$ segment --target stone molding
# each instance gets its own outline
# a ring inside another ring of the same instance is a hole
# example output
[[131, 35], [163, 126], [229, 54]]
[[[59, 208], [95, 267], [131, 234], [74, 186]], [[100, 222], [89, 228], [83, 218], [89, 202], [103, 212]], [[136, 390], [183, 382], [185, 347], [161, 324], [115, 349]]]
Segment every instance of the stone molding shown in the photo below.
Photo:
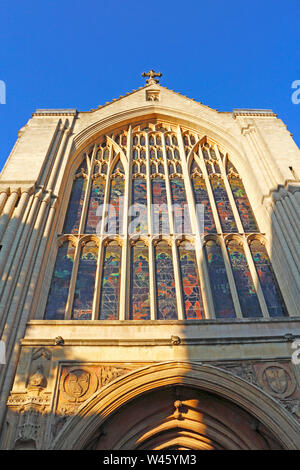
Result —
[[189, 386], [217, 394], [229, 400], [253, 414], [267, 428], [275, 434], [285, 449], [298, 449], [300, 445], [299, 432], [299, 426], [284, 407], [280, 406], [276, 400], [256, 386], [245, 381], [230, 372], [211, 365], [203, 365], [199, 363], [171, 362], [152, 364], [124, 375], [106, 386], [94, 395], [78, 409], [78, 413], [71, 418], [58, 435], [52, 444], [50, 449], [77, 449], [84, 448], [90, 437], [104, 424], [106, 419], [120, 407], [140, 394], [163, 387], [175, 385]]

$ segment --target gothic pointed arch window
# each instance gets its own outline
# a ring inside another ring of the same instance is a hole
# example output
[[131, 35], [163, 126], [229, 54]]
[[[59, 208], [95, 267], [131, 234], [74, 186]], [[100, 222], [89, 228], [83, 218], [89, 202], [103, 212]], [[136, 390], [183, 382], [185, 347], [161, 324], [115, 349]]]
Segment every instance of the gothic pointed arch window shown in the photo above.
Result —
[[255, 238], [250, 241], [250, 248], [258, 276], [264, 295], [270, 317], [281, 317], [287, 315], [286, 308], [283, 301], [279, 286], [275, 277], [266, 248], [263, 242], [257, 238]]
[[70, 283], [71, 279], [75, 255], [75, 245], [71, 240], [67, 240], [58, 248], [56, 260], [53, 273], [51, 286], [46, 307], [45, 316], [46, 319], [54, 319], [61, 320], [65, 319], [66, 308], [68, 299]]
[[125, 183], [124, 178], [125, 180], [123, 164], [119, 158], [113, 167], [113, 171], [111, 177], [110, 189], [110, 193], [108, 203], [107, 221], [107, 225], [106, 230], [108, 234], [118, 234], [122, 233], [123, 225], [124, 196]]
[[266, 238], [259, 230], [243, 181], [226, 150], [207, 136], [201, 136], [195, 130], [154, 121], [112, 131], [108, 136], [102, 135], [77, 156], [79, 163], [70, 178], [71, 189], [67, 209], [60, 220], [57, 240], [52, 252], [56, 255], [45, 313], [46, 319], [88, 320], [201, 320], [209, 318], [221, 319], [273, 317], [288, 315], [268, 251]]
[[241, 220], [245, 232], [258, 232], [258, 228], [257, 223], [252, 210], [241, 178], [239, 174], [233, 164], [227, 158], [226, 168], [228, 179], [237, 207]]
[[227, 245], [230, 261], [234, 278], [243, 315], [245, 318], [254, 317], [262, 317], [262, 313], [253, 279], [249, 267], [243, 246], [242, 241], [235, 238], [229, 241]]
[[157, 319], [166, 320], [177, 319], [176, 293], [175, 284], [172, 249], [166, 241], [160, 241], [155, 247], [155, 265], [156, 287], [157, 309]]
[[204, 319], [204, 313], [200, 279], [198, 273], [195, 249], [194, 245], [187, 241], [183, 241], [178, 247], [181, 278], [183, 296], [184, 306], [184, 318], [188, 320], [197, 319]]
[[130, 292], [130, 299], [131, 303], [130, 308], [130, 319], [137, 320], [150, 320], [150, 295], [149, 272], [149, 248], [141, 241], [137, 241], [131, 248], [131, 269]]
[[104, 246], [103, 259], [103, 266], [101, 280], [99, 310], [99, 320], [117, 320], [119, 317], [120, 285], [121, 271], [121, 247], [117, 242], [113, 241]]
[[63, 230], [64, 233], [77, 234], [79, 231], [79, 227], [80, 223], [83, 204], [86, 191], [87, 187], [87, 168], [86, 161], [83, 161], [79, 167], [74, 177], [68, 208]]
[[206, 183], [202, 173], [199, 167], [193, 159], [191, 167], [191, 178], [194, 197], [196, 208], [197, 213], [201, 213], [199, 219], [201, 221], [201, 225], [200, 229], [203, 234], [213, 233], [216, 232], [215, 220], [213, 214], [211, 204], [209, 197]]
[[92, 318], [92, 309], [94, 293], [98, 253], [98, 247], [95, 241], [89, 239], [82, 247], [80, 251], [80, 256], [76, 281], [72, 313], [72, 319], [89, 320]]
[[205, 244], [205, 253], [207, 261], [209, 275], [216, 318], [235, 318], [236, 316], [229, 283], [222, 252], [219, 242], [213, 239], [208, 239]]

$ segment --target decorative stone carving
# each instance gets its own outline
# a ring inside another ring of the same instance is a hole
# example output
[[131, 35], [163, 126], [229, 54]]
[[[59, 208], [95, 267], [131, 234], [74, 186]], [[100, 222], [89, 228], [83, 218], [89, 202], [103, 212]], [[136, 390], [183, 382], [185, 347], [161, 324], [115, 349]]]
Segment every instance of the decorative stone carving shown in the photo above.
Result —
[[216, 366], [229, 371], [241, 378], [259, 387], [269, 394], [273, 396], [294, 418], [300, 422], [300, 394], [297, 390], [297, 384], [292, 372], [287, 363], [275, 362], [256, 363], [252, 362], [246, 362], [237, 364], [229, 363], [221, 363], [215, 364]]
[[44, 387], [45, 389], [46, 379], [43, 373], [43, 368], [40, 364], [37, 368], [36, 372], [30, 376], [27, 387], [29, 391], [36, 391], [39, 393]]
[[71, 416], [77, 413], [78, 407], [94, 393], [118, 377], [127, 373], [132, 369], [107, 365], [93, 365], [87, 366], [80, 364], [69, 367], [63, 367], [60, 379], [59, 392], [56, 411], [51, 428], [52, 436], [55, 437]]
[[175, 419], [182, 419], [182, 401], [178, 400], [177, 399], [174, 403], [175, 411], [173, 415]]
[[102, 368], [101, 366], [100, 379], [100, 386], [102, 387], [118, 377], [125, 374], [130, 370], [125, 368], [120, 368], [108, 366], [103, 366]]
[[179, 336], [172, 335], [171, 337], [171, 341], [172, 345], [179, 345], [181, 342], [181, 340]]
[[79, 364], [72, 367], [64, 367], [61, 374], [57, 410], [57, 414], [64, 415], [71, 415], [77, 412], [77, 410], [80, 404], [88, 399], [92, 394], [118, 377], [127, 373], [130, 369], [112, 366], [87, 366]]
[[32, 360], [36, 360], [42, 357], [43, 358], [47, 359], [45, 360], [50, 360], [51, 358], [51, 352], [46, 349], [47, 348], [41, 347], [33, 352], [32, 356]]
[[276, 362], [268, 363], [261, 367], [258, 373], [258, 381], [261, 387], [270, 394], [275, 397], [280, 398], [285, 398], [291, 396], [295, 390], [296, 386], [296, 382], [291, 372], [287, 366], [283, 364]]
[[76, 402], [80, 402], [84, 401], [97, 390], [98, 384], [98, 380], [96, 375], [94, 371], [90, 369], [78, 367], [79, 368], [73, 368], [65, 375], [62, 386], [67, 401]]
[[51, 397], [51, 393], [44, 392], [44, 387], [41, 386], [41, 381], [45, 378], [38, 373], [31, 376], [33, 389], [28, 386], [28, 393], [18, 394], [11, 393], [7, 403], [8, 408], [18, 417], [18, 422], [14, 439], [14, 448], [22, 449], [25, 448], [38, 448], [39, 436], [42, 440], [42, 433], [41, 429], [42, 425], [42, 419], [45, 414], [49, 414], [50, 410]]
[[300, 400], [298, 399], [294, 399], [296, 400], [280, 400], [281, 403], [286, 409], [288, 411], [292, 414], [294, 418], [300, 422]]
[[64, 339], [60, 336], [58, 336], [54, 338], [54, 341], [55, 345], [63, 345], [64, 343]]
[[229, 363], [231, 364], [217, 364], [217, 366], [225, 370], [227, 370], [241, 378], [251, 383], [252, 384], [257, 384], [257, 381], [255, 371], [252, 363], [242, 362], [241, 363], [235, 364]]
[[160, 99], [160, 94], [159, 90], [146, 90], [146, 99], [147, 101], [151, 101], [158, 102]]

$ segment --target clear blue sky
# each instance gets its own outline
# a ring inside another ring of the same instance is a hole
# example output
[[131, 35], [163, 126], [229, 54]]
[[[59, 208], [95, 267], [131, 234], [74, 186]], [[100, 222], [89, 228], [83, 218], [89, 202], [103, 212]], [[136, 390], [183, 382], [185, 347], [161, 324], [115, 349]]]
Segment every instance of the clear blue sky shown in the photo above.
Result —
[[36, 108], [75, 108], [81, 111], [89, 110], [144, 85], [143, 72], [153, 68], [163, 73], [161, 84], [221, 111], [230, 111], [234, 108], [272, 108], [286, 124], [300, 147], [300, 106], [292, 103], [292, 82], [300, 79], [300, 0], [236, 0], [184, 1], [156, 0], [150, 1], [50, 0], [0, 0], [0, 79], [6, 83], [6, 105], [0, 104], [0, 168], [2, 168], [17, 138], [17, 132], [28, 120]]

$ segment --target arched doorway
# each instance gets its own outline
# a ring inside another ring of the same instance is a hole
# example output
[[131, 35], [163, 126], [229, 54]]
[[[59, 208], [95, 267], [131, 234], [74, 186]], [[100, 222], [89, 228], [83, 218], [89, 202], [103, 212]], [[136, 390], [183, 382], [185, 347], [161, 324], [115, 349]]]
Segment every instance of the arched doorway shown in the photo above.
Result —
[[144, 367], [114, 381], [95, 394], [65, 426], [51, 447], [57, 449], [141, 450], [184, 449], [201, 450], [299, 449], [299, 438], [297, 430], [297, 424], [276, 401], [256, 387], [235, 376], [216, 367], [190, 363], [167, 362]]

